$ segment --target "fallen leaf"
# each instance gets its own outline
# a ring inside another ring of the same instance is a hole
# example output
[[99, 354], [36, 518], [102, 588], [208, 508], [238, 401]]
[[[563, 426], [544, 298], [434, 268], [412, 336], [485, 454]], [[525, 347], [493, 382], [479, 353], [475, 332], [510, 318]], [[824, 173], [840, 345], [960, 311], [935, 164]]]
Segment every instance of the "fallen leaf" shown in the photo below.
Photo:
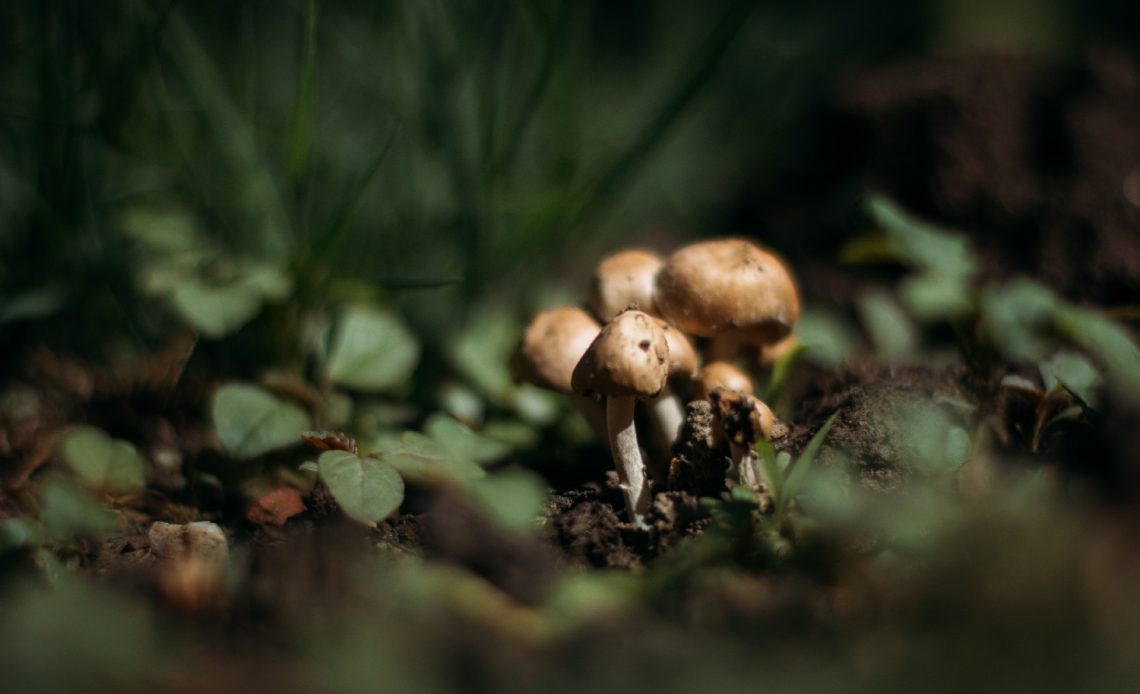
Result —
[[257, 525], [272, 525], [278, 527], [282, 527], [288, 519], [306, 510], [299, 492], [291, 487], [279, 487], [269, 491], [253, 502], [248, 508], [246, 514], [247, 520]]

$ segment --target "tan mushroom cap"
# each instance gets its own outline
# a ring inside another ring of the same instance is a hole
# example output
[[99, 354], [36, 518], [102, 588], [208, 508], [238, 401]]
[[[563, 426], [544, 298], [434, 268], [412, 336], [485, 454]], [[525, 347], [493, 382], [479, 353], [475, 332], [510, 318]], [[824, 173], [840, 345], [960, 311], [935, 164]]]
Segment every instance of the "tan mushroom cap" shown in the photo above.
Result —
[[799, 314], [798, 293], [790, 271], [778, 257], [745, 239], [727, 239], [693, 244], [679, 249], [668, 258], [657, 276], [656, 306], [661, 313], [683, 331], [706, 338], [731, 330], [741, 330], [749, 340], [766, 344], [780, 339], [789, 333]]
[[513, 377], [539, 387], [564, 393], [572, 393], [571, 378], [575, 367], [600, 330], [600, 325], [585, 311], [577, 307], [562, 307], [541, 312], [534, 317], [525, 331], [518, 347], [511, 360], [511, 372]]
[[697, 378], [697, 398], [702, 399], [708, 399], [711, 393], [718, 388], [730, 391], [734, 391], [751, 394], [754, 390], [754, 385], [749, 376], [729, 362], [721, 361], [707, 363]]
[[573, 370], [572, 382], [573, 392], [585, 395], [648, 398], [657, 396], [665, 387], [669, 371], [668, 342], [656, 318], [640, 311], [628, 309], [606, 324]]
[[602, 321], [608, 321], [626, 309], [632, 306], [643, 312], [658, 316], [654, 300], [655, 278], [664, 261], [655, 254], [641, 249], [630, 249], [615, 253], [601, 261], [595, 270], [590, 285], [589, 305], [595, 316]]
[[672, 326], [666, 321], [658, 318], [658, 323], [664, 332], [668, 348], [669, 360], [669, 375], [691, 378], [695, 376], [699, 368], [699, 356], [691, 341], [679, 330]]

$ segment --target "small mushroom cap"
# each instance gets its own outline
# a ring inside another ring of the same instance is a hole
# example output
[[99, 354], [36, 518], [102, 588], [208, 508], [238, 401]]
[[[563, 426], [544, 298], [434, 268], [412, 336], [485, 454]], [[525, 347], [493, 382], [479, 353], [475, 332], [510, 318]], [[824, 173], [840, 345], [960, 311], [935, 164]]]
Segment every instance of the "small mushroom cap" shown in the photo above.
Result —
[[628, 309], [606, 324], [573, 370], [572, 385], [574, 392], [585, 395], [648, 398], [657, 396], [665, 387], [669, 371], [669, 358], [667, 338], [656, 318], [640, 311]]
[[750, 393], [741, 392], [718, 388], [710, 393], [714, 411], [718, 416], [726, 434], [731, 441], [739, 445], [750, 445], [758, 438], [770, 440], [776, 435], [782, 435], [786, 428], [779, 424], [767, 404]]
[[663, 264], [662, 258], [648, 251], [637, 249], [631, 249], [618, 252], [604, 259], [595, 269], [590, 286], [589, 305], [595, 316], [602, 321], [609, 321], [626, 309], [632, 306], [650, 315], [658, 315], [654, 300], [656, 274]]
[[725, 390], [751, 394], [754, 390], [754, 384], [747, 374], [728, 362], [722, 361], [716, 361], [706, 364], [697, 377], [697, 396], [701, 399], [708, 399], [711, 393], [718, 388]]
[[693, 244], [679, 249], [668, 258], [657, 276], [655, 299], [658, 310], [684, 332], [706, 338], [731, 330], [742, 330], [748, 340], [766, 344], [781, 339], [789, 333], [799, 315], [799, 298], [791, 273], [778, 257], [745, 239], [727, 239]]
[[571, 377], [575, 367], [600, 330], [600, 326], [588, 313], [577, 307], [562, 307], [541, 312], [534, 317], [525, 331], [518, 347], [511, 360], [511, 371], [514, 378], [547, 389], [571, 394]]
[[672, 326], [666, 321], [658, 319], [658, 323], [664, 332], [668, 348], [669, 360], [669, 375], [693, 378], [699, 369], [699, 360], [698, 353], [684, 333]]

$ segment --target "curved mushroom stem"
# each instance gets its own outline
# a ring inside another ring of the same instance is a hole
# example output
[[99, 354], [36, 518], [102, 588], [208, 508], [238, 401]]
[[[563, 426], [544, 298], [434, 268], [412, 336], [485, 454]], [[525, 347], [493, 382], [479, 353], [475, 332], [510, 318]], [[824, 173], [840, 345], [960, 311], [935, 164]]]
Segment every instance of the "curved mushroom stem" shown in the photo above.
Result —
[[730, 448], [732, 459], [729, 475], [743, 486], [756, 488], [759, 483], [756, 467], [756, 460], [749, 446], [738, 444], [730, 441]]
[[650, 475], [653, 479], [661, 480], [666, 477], [673, 446], [677, 439], [685, 419], [685, 415], [678, 397], [667, 386], [660, 395], [646, 403], [649, 423], [652, 428], [653, 449], [649, 463]]
[[611, 450], [630, 520], [639, 527], [645, 528], [644, 515], [648, 509], [650, 500], [645, 482], [645, 466], [639, 447], [634, 422], [634, 410], [635, 400], [631, 397], [608, 397], [607, 402], [607, 428]]

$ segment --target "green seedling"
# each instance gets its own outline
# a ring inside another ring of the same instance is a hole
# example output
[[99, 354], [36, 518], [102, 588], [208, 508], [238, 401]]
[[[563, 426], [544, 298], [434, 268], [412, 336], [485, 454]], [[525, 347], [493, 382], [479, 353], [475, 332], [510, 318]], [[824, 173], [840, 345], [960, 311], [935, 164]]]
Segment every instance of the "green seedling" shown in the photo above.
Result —
[[806, 477], [819, 450], [827, 436], [838, 414], [831, 416], [811, 439], [799, 456], [793, 459], [787, 452], [777, 453], [768, 440], [758, 439], [755, 445], [761, 462], [761, 472], [772, 499], [775, 518], [782, 519], [789, 509], [792, 501], [802, 490], [803, 481]]
[[706, 499], [702, 502], [723, 532], [732, 537], [740, 537], [754, 533], [778, 556], [787, 553], [791, 548], [785, 532], [793, 516], [795, 499], [804, 489], [804, 481], [808, 478], [814, 461], [838, 414], [829, 418], [809, 442], [800, 455], [794, 458], [787, 452], [777, 452], [768, 440], [760, 438], [755, 444], [763, 487], [758, 491], [737, 484], [718, 499]]
[[96, 427], [80, 426], [68, 430], [61, 439], [58, 448], [60, 456], [85, 487], [111, 496], [131, 495], [140, 491], [146, 486], [146, 463], [130, 442], [112, 439]]
[[[1134, 401], [1140, 391], [1140, 351], [1128, 330], [1101, 311], [1069, 303], [1044, 286], [1024, 278], [1016, 278], [1002, 285], [979, 287], [976, 279], [978, 262], [963, 236], [913, 217], [883, 196], [869, 196], [866, 210], [877, 231], [850, 242], [840, 257], [850, 263], [893, 261], [908, 267], [915, 271], [898, 287], [901, 303], [913, 317], [923, 322], [948, 321], [973, 348], [997, 353], [1011, 360], [1042, 362], [1064, 347], [1078, 347], [1104, 372], [1105, 382], [1120, 396]], [[883, 335], [877, 342], [888, 343], [885, 325], [893, 331], [899, 322], [885, 314], [883, 301], [874, 301], [869, 312], [864, 300], [863, 314], [873, 335]], [[1046, 403], [1035, 441], [1055, 412], [1076, 412], [1063, 405], [1065, 395], [1048, 384], [1039, 399]], [[1023, 389], [1026, 385], [1012, 381], [1010, 387]]]
[[1034, 418], [1030, 439], [1030, 450], [1034, 453], [1040, 452], [1042, 438], [1049, 428], [1063, 421], [1077, 421], [1084, 417], [1095, 406], [1103, 378], [1095, 366], [1082, 356], [1071, 352], [1059, 352], [1050, 359], [1038, 364], [1044, 386], [1039, 386], [1031, 380], [1017, 375], [1006, 375], [1001, 382], [1002, 388], [1017, 393], [1034, 403]]
[[278, 449], [298, 443], [300, 435], [311, 428], [312, 424], [308, 414], [299, 405], [278, 398], [258, 386], [242, 383], [231, 383], [221, 387], [214, 395], [211, 412], [218, 438], [225, 450], [237, 458], [253, 458]]

